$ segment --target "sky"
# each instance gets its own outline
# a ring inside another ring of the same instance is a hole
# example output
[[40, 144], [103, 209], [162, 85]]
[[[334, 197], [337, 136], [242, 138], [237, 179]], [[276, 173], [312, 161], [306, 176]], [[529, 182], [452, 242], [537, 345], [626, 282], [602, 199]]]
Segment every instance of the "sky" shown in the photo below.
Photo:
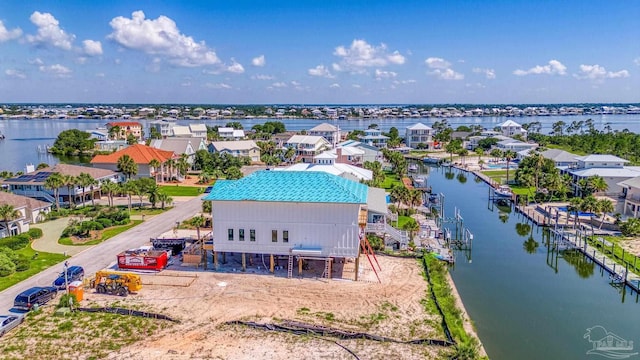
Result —
[[614, 0], [512, 1], [394, 0], [252, 1], [248, 0], [206, 1], [125, 1], [119, 0], [47, 1], [1, 0], [0, 5], [0, 103], [155, 103], [220, 104], [454, 104], [640, 103], [640, 1]]

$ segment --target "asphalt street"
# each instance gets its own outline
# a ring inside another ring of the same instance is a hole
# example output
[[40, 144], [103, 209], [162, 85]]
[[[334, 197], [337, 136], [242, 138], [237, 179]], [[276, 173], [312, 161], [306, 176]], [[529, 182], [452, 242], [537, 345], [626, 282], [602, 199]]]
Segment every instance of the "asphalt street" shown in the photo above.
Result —
[[[117, 260], [117, 254], [127, 249], [134, 248], [145, 245], [152, 238], [172, 229], [178, 221], [183, 221], [190, 218], [201, 211], [202, 203], [200, 196], [183, 202], [176, 202], [174, 208], [151, 218], [139, 225], [106, 241], [81, 252], [68, 259], [69, 265], [79, 265], [84, 268], [86, 277], [106, 267]], [[29, 288], [36, 286], [50, 286], [57, 276], [63, 269], [63, 265], [59, 264], [45, 270], [5, 290], [0, 293], [0, 313], [5, 313], [11, 309], [16, 295]]]

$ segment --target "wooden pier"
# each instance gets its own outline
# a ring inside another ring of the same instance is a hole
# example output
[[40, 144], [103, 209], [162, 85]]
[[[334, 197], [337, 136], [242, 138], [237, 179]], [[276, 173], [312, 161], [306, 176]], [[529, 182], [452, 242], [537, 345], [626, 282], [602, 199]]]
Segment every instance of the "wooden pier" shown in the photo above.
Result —
[[611, 283], [621, 284], [628, 286], [637, 293], [640, 293], [640, 276], [634, 273], [629, 271], [628, 266], [624, 266], [615, 262], [595, 247], [589, 244], [586, 238], [586, 234], [579, 230], [567, 229], [560, 227], [550, 230], [556, 243], [569, 249], [573, 249], [579, 251], [610, 274]]

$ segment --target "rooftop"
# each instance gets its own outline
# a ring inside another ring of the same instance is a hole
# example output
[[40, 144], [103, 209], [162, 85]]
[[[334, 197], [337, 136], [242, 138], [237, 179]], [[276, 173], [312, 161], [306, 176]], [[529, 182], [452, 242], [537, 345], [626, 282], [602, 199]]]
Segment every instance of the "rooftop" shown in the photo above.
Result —
[[108, 155], [96, 155], [91, 161], [92, 164], [99, 163], [115, 164], [121, 156], [128, 155], [133, 159], [136, 164], [149, 164], [154, 158], [162, 163], [174, 157], [174, 152], [162, 150], [140, 144], [135, 144]]
[[215, 183], [211, 192], [203, 198], [203, 200], [224, 201], [248, 201], [281, 202], [326, 203], [338, 203], [365, 204], [367, 200], [368, 187], [363, 184], [326, 173], [311, 171], [269, 171], [265, 170], [255, 172], [239, 180], [220, 180]]
[[628, 163], [629, 161], [613, 155], [609, 155], [603, 154], [604, 155], [596, 154], [593, 154], [584, 156], [578, 157], [576, 157], [577, 160], [585, 162], [617, 162]]

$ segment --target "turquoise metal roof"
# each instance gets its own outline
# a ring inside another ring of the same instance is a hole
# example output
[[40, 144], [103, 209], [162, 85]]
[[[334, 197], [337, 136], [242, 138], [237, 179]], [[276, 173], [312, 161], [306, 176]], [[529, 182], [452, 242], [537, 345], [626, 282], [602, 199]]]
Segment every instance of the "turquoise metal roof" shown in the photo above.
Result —
[[327, 203], [350, 203], [365, 204], [367, 201], [368, 187], [363, 184], [330, 174], [322, 172], [276, 171], [258, 171], [238, 180], [220, 180], [215, 183], [210, 193], [203, 198], [203, 200], [225, 201], [245, 201], [292, 202]]

